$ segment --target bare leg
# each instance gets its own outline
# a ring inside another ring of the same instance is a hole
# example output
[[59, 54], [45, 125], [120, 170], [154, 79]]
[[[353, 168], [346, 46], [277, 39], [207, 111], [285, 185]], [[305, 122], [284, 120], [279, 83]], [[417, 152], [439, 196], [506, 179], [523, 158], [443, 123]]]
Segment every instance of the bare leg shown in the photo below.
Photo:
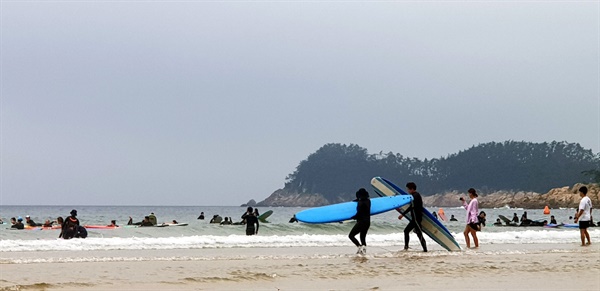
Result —
[[470, 239], [468, 235], [469, 233], [469, 227], [467, 224], [463, 233], [465, 238], [467, 248], [470, 248]]
[[475, 247], [476, 248], [478, 248], [479, 247], [478, 238], [475, 230], [471, 229], [471, 235], [472, 235]]
[[587, 239], [587, 244], [590, 245], [591, 243], [590, 236], [587, 229], [585, 229], [584, 232], [584, 234]]
[[581, 246], [585, 246], [585, 240], [586, 236], [585, 235], [586, 229], [580, 229], [580, 236], [581, 242]]

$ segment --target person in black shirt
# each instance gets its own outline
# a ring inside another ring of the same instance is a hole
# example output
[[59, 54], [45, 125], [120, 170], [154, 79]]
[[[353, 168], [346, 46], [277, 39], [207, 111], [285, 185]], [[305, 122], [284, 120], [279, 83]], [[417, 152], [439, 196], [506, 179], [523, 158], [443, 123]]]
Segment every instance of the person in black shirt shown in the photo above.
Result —
[[20, 230], [24, 229], [24, 224], [22, 222], [22, 218], [20, 217], [19, 216], [18, 220], [13, 217], [12, 219], [11, 217], [11, 221], [12, 225], [11, 228], [14, 228]]
[[[364, 188], [360, 188], [356, 193], [357, 199], [353, 201], [357, 201], [357, 213], [351, 218], [356, 220], [356, 223], [349, 233], [349, 238], [358, 248], [357, 254], [361, 254], [362, 255], [366, 254], [366, 236], [368, 231], [370, 227], [370, 215], [371, 203], [368, 192]], [[360, 234], [360, 242], [354, 237], [358, 234]]]
[[416, 191], [417, 187], [414, 182], [410, 182], [406, 184], [408, 193], [413, 196], [413, 200], [410, 207], [403, 213], [399, 215], [398, 219], [402, 219], [407, 213], [411, 213], [412, 219], [404, 230], [405, 245], [404, 249], [407, 250], [409, 249], [410, 232], [414, 230], [417, 235], [419, 239], [424, 252], [427, 252], [426, 242], [423, 236], [422, 231], [421, 225], [423, 213], [423, 203], [421, 195]]
[[[253, 207], [247, 207], [247, 212], [242, 215], [242, 219], [245, 220], [246, 226], [246, 235], [254, 235], [258, 233], [259, 226], [259, 222], [257, 217], [253, 214]], [[256, 229], [254, 226], [256, 223]]]
[[70, 213], [72, 215], [65, 219], [62, 225], [61, 232], [58, 238], [69, 239], [73, 238], [77, 234], [78, 228], [80, 224], [79, 220], [76, 218], [77, 214], [77, 212], [74, 208]]
[[142, 222], [141, 221], [140, 227], [154, 226], [154, 224], [150, 221], [150, 217], [149, 216], [145, 216]]

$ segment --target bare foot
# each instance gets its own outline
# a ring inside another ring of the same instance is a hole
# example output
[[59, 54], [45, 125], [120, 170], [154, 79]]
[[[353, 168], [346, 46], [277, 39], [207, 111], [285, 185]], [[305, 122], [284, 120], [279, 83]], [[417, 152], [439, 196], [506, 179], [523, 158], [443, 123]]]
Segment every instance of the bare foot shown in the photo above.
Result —
[[587, 242], [586, 245], [591, 245], [591, 242]]

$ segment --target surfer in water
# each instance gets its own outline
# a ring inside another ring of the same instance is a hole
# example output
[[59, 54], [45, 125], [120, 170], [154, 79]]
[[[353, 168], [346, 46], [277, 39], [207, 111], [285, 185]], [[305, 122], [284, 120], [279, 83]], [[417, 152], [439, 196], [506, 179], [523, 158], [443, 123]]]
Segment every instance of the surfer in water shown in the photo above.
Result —
[[[245, 220], [246, 226], [246, 235], [254, 235], [258, 233], [259, 225], [258, 217], [253, 214], [253, 207], [249, 206], [247, 209], [247, 211], [243, 216], [242, 214], [242, 219]], [[256, 223], [256, 229], [254, 226]]]
[[[358, 248], [357, 254], [366, 255], [366, 236], [368, 231], [370, 227], [370, 216], [371, 202], [369, 198], [369, 194], [364, 188], [360, 188], [356, 193], [356, 198], [358, 198], [353, 201], [357, 201], [357, 213], [350, 219], [355, 219], [356, 223], [349, 233], [349, 238]], [[360, 242], [354, 237], [358, 234], [360, 234]]]
[[398, 218], [400, 221], [409, 211], [413, 219], [409, 223], [404, 230], [404, 238], [405, 243], [404, 250], [408, 250], [409, 246], [410, 232], [414, 230], [417, 235], [419, 239], [424, 252], [427, 252], [427, 248], [425, 240], [422, 233], [422, 229], [421, 225], [423, 214], [423, 201], [420, 193], [416, 191], [417, 186], [414, 182], [410, 182], [406, 184], [407, 192], [413, 196], [413, 200], [410, 207], [403, 213], [400, 214]]
[[460, 199], [463, 203], [463, 207], [466, 209], [467, 213], [466, 222], [467, 224], [463, 233], [466, 241], [467, 248], [470, 248], [470, 242], [469, 233], [473, 238], [475, 248], [479, 247], [478, 239], [476, 232], [480, 230], [480, 224], [478, 216], [478, 203], [477, 199], [478, 195], [473, 187], [468, 190], [468, 192], [471, 200], [468, 205], [463, 197], [460, 197]]

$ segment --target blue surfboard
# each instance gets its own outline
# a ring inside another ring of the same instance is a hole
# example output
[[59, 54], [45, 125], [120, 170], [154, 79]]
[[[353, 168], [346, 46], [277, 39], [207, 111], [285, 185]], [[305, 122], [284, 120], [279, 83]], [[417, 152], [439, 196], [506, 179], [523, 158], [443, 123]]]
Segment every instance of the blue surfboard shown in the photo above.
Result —
[[[296, 213], [296, 218], [302, 222], [315, 224], [324, 223], [337, 222], [351, 219], [357, 212], [357, 202], [352, 201], [342, 203], [307, 209]], [[410, 203], [413, 199], [411, 195], [407, 196], [379, 197], [370, 199], [371, 201], [371, 215], [375, 215], [401, 207]]]
[[[449, 251], [461, 251], [461, 246], [457, 243], [455, 239], [445, 226], [426, 209], [423, 207], [423, 219], [421, 223], [422, 231], [444, 248]], [[371, 184], [374, 188], [377, 194], [383, 197], [390, 197], [388, 196], [397, 197], [393, 195], [404, 196], [412, 196], [385, 178], [376, 177], [371, 180]], [[407, 205], [398, 209], [401, 212], [405, 212], [411, 205]], [[413, 220], [409, 212], [405, 216], [408, 220]]]

